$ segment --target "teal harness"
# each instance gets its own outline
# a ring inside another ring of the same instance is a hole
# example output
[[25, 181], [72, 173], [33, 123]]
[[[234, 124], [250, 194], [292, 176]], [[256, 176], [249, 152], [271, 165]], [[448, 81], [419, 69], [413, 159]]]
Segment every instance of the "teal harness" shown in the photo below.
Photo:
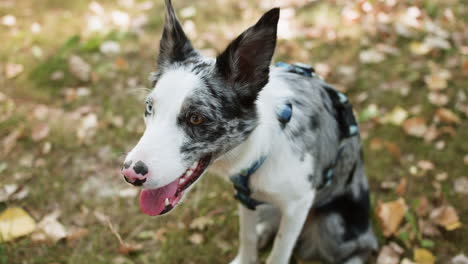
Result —
[[[352, 111], [352, 107], [345, 95], [328, 86], [324, 86], [336, 110], [336, 117], [338, 121], [340, 132], [340, 141], [345, 138], [358, 135], [358, 126]], [[230, 179], [236, 191], [234, 198], [236, 199], [247, 208], [254, 211], [258, 205], [263, 203], [256, 200], [251, 197], [251, 192], [249, 185], [250, 176], [254, 174], [263, 164], [268, 156], [262, 156], [249, 167], [236, 174], [231, 176]], [[274, 66], [282, 68], [289, 72], [312, 78], [319, 77], [311, 66], [302, 63], [290, 64], [279, 62]], [[333, 181], [335, 172], [334, 169], [340, 158], [345, 146], [340, 146], [334, 162], [323, 171], [323, 180], [317, 188], [321, 189], [331, 185]], [[276, 109], [277, 118], [283, 127], [290, 121], [293, 113], [292, 103], [285, 103]]]

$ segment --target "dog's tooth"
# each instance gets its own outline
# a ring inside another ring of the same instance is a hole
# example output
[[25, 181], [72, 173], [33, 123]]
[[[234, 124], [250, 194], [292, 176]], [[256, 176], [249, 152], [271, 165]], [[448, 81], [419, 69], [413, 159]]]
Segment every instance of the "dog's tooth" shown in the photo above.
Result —
[[197, 161], [192, 165], [191, 169], [192, 168], [194, 169], [198, 167], [198, 161]]
[[179, 184], [183, 184], [185, 181], [185, 179], [184, 178], [180, 178], [179, 183]]
[[165, 203], [165, 207], [166, 206], [170, 205], [169, 199], [167, 197], [164, 202]]
[[193, 171], [192, 170], [188, 170], [185, 175], [186, 177], [190, 177], [192, 175]]

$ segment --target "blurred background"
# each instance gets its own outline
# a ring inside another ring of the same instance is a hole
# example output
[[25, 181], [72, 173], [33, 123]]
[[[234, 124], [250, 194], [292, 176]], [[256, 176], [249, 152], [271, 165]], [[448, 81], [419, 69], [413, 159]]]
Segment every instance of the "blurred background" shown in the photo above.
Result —
[[[155, 218], [141, 214], [138, 203], [138, 190], [124, 183], [118, 171], [125, 153], [136, 143], [143, 131], [144, 97], [150, 87], [148, 76], [154, 68], [163, 19], [163, 0], [74, 0], [0, 0], [0, 264], [113, 263], [117, 264], [136, 263], [188, 264], [226, 263], [236, 255], [238, 222], [232, 186], [215, 176], [207, 175], [193, 190], [184, 204], [167, 217]], [[174, 5], [187, 34], [203, 54], [214, 56], [264, 12], [275, 6], [282, 7], [275, 61], [304, 62], [313, 65], [319, 74], [338, 89], [347, 93], [355, 107], [365, 148], [366, 165], [372, 192], [372, 220], [382, 248], [372, 262], [391, 264], [468, 263], [468, 107], [468, 8], [465, 1], [449, 0], [359, 0], [308, 0], [212, 0], [200, 1], [174, 0]]]

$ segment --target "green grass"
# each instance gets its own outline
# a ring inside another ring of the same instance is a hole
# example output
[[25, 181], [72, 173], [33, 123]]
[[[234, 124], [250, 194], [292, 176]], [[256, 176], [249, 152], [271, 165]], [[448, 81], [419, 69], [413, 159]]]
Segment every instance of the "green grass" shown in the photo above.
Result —
[[[125, 30], [113, 29], [108, 32], [88, 34], [84, 32], [90, 0], [66, 2], [56, 0], [38, 1], [27, 0], [0, 6], [0, 16], [13, 13], [17, 18], [17, 31], [1, 26], [0, 70], [8, 63], [19, 63], [25, 66], [24, 72], [14, 79], [0, 78], [1, 91], [15, 102], [13, 116], [0, 124], [0, 140], [19, 127], [24, 125], [24, 130], [12, 152], [0, 160], [6, 167], [0, 174], [0, 184], [14, 183], [30, 187], [30, 193], [24, 200], [0, 203], [0, 211], [10, 206], [19, 206], [27, 210], [37, 220], [56, 209], [61, 209], [60, 222], [67, 227], [82, 227], [89, 230], [89, 234], [71, 244], [61, 240], [57, 243], [35, 243], [28, 237], [0, 244], [0, 264], [103, 263], [226, 263], [235, 256], [238, 244], [236, 203], [232, 198], [232, 186], [217, 177], [208, 175], [195, 187], [184, 204], [171, 215], [161, 218], [151, 218], [141, 213], [136, 198], [120, 198], [116, 195], [100, 195], [99, 188], [82, 190], [91, 180], [113, 191], [128, 188], [117, 172], [125, 153], [141, 136], [143, 105], [140, 93], [129, 87], [129, 79], [136, 79], [137, 87], [149, 87], [147, 76], [153, 70], [162, 23], [162, 1], [158, 1], [151, 10], [124, 9], [114, 1], [100, 1], [106, 11], [120, 9], [132, 15], [146, 14], [149, 20], [142, 33], [129, 33]], [[467, 175], [467, 166], [463, 164], [463, 157], [468, 154], [468, 123], [462, 113], [455, 111], [453, 105], [460, 90], [467, 91], [468, 82], [460, 65], [447, 66], [452, 59], [467, 60], [454, 45], [450, 50], [419, 56], [410, 53], [410, 42], [423, 40], [423, 32], [411, 38], [392, 35], [366, 33], [360, 23], [352, 27], [360, 35], [329, 41], [324, 38], [309, 38], [300, 36], [296, 39], [279, 41], [275, 60], [327, 63], [332, 70], [326, 81], [344, 86], [358, 112], [373, 104], [390, 112], [396, 105], [407, 109], [421, 104], [421, 116], [431, 121], [437, 108], [429, 103], [423, 77], [430, 72], [429, 63], [434, 62], [441, 67], [451, 67], [452, 77], [445, 93], [451, 98], [448, 107], [462, 117], [462, 123], [453, 127], [455, 135], [441, 137], [447, 146], [442, 150], [435, 150], [434, 144], [406, 135], [400, 126], [376, 124], [368, 120], [361, 124], [367, 135], [364, 141], [367, 172], [372, 190], [373, 209], [378, 202], [398, 199], [398, 194], [380, 189], [382, 181], [397, 181], [406, 177], [408, 185], [404, 198], [410, 207], [405, 223], [411, 223], [407, 233], [391, 239], [384, 239], [373, 215], [375, 229], [382, 243], [396, 241], [405, 246], [405, 256], [412, 258], [413, 247], [429, 247], [440, 263], [448, 263], [452, 257], [463, 252], [468, 255], [468, 230], [466, 226], [468, 215], [467, 197], [453, 192], [453, 179]], [[263, 12], [253, 0], [245, 4], [229, 0], [223, 4], [206, 1], [196, 3], [197, 12], [193, 19], [198, 35], [194, 40], [195, 46], [221, 51], [233, 34], [237, 34]], [[455, 207], [464, 225], [456, 231], [442, 233], [441, 237], [422, 237], [417, 226], [416, 203], [422, 195], [433, 201], [445, 201]], [[32, 115], [32, 110], [38, 103], [70, 113], [83, 106], [90, 106], [99, 119], [96, 136], [87, 144], [78, 143], [75, 129], [78, 124], [66, 115], [54, 120], [37, 121]], [[324, 16], [334, 20], [329, 23], [340, 33], [350, 28], [340, 23], [339, 16], [346, 1], [327, 2], [321, 1], [297, 10], [297, 24], [312, 27]], [[432, 19], [441, 18], [445, 7], [450, 8], [458, 20], [453, 24], [444, 24], [448, 31], [461, 31], [467, 24], [462, 4], [421, 1], [417, 3]], [[398, 48], [400, 55], [388, 55], [383, 63], [368, 65], [359, 64], [359, 53], [362, 49], [375, 47], [381, 42]], [[93, 80], [84, 84], [68, 73], [67, 59], [72, 54], [79, 55], [91, 65], [94, 75]], [[106, 214], [125, 242], [142, 244], [142, 250], [128, 255], [119, 254], [119, 242], [108, 226], [97, 218], [96, 214]], [[53, 145], [49, 154], [41, 153], [43, 142], [34, 142], [30, 137], [33, 127], [42, 122], [50, 123], [51, 131], [46, 140]], [[414, 161], [396, 159], [384, 149], [374, 151], [369, 144], [375, 138], [393, 143], [400, 148], [403, 157], [412, 156]], [[420, 179], [409, 174], [409, 167], [423, 159], [432, 160], [437, 168]], [[71, 102], [64, 101], [63, 93], [66, 88], [84, 86], [91, 90], [91, 96]], [[396, 91], [381, 90], [381, 84], [402, 80], [412, 88], [405, 98]], [[118, 56], [100, 55], [99, 46], [106, 40], [118, 41], [122, 51]], [[189, 227], [194, 218], [208, 215], [215, 222], [204, 230], [194, 230]], [[433, 183], [438, 172], [448, 172], [449, 178], [441, 183], [443, 199], [436, 199]], [[341, 65], [353, 66], [356, 72], [352, 81], [344, 81], [336, 70]], [[32, 155], [34, 163], [43, 159], [43, 166], [24, 166], [18, 161]], [[195, 245], [188, 239], [195, 233], [203, 235], [203, 244]], [[38, 21], [43, 29], [39, 34], [32, 34], [29, 29], [32, 23]], [[57, 70], [64, 71], [64, 79], [57, 81], [50, 80], [50, 75]], [[125, 120], [123, 128], [114, 126], [111, 119], [118, 115]], [[182, 0], [175, 3], [178, 10], [194, 3]], [[39, 47], [44, 55], [37, 57], [32, 55], [32, 47]], [[239, 21], [246, 9], [253, 15]], [[356, 100], [364, 92], [368, 98], [361, 103]], [[125, 61], [126, 65], [119, 67], [115, 60]], [[409, 0], [398, 6], [411, 4]]]

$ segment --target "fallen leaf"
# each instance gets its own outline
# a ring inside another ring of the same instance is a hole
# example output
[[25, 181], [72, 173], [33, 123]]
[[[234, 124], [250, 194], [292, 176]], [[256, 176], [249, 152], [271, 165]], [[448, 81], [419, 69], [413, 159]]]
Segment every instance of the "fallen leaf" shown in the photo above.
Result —
[[445, 39], [440, 37], [432, 36], [426, 36], [423, 42], [424, 44], [430, 48], [435, 49], [440, 49], [447, 50], [451, 48], [451, 46], [449, 42]]
[[442, 172], [437, 174], [436, 175], [435, 177], [437, 181], [444, 181], [448, 179], [448, 173], [446, 172]]
[[419, 168], [425, 171], [433, 170], [435, 168], [434, 164], [430, 161], [426, 160], [419, 160], [417, 164]]
[[73, 227], [69, 229], [66, 236], [67, 244], [73, 244], [78, 240], [88, 235], [89, 231], [88, 229], [79, 227]]
[[440, 108], [436, 111], [435, 116], [442, 122], [452, 124], [457, 124], [461, 123], [461, 121], [459, 117], [455, 113], [448, 109], [444, 108]]
[[15, 25], [16, 23], [16, 17], [12, 15], [9, 14], [2, 17], [2, 23], [3, 25], [11, 27]]
[[206, 227], [214, 224], [214, 222], [212, 218], [204, 216], [200, 216], [202, 217], [195, 218], [190, 224], [190, 228], [193, 229], [204, 230]]
[[10, 152], [16, 145], [17, 141], [22, 134], [23, 132], [24, 127], [21, 126], [12, 131], [11, 133], [2, 140], [2, 156], [7, 156]]
[[8, 200], [12, 194], [13, 195], [18, 189], [18, 185], [16, 184], [6, 184], [0, 187], [0, 202], [4, 202]]
[[102, 43], [99, 48], [100, 52], [106, 55], [115, 55], [120, 53], [121, 48], [119, 43], [114, 41], [106, 41]]
[[423, 137], [427, 131], [428, 127], [427, 127], [425, 119], [424, 119], [420, 117], [415, 117], [408, 119], [403, 122], [403, 128], [405, 132], [409, 135], [417, 137]]
[[376, 210], [376, 214], [382, 228], [384, 236], [388, 237], [396, 233], [402, 221], [407, 210], [407, 206], [403, 198], [398, 198], [400, 199], [390, 202], [383, 203], [379, 200]]
[[44, 123], [40, 124], [39, 124], [34, 127], [33, 126], [31, 138], [34, 140], [32, 141], [40, 141], [44, 139], [48, 136], [50, 129], [48, 125]]
[[120, 254], [126, 255], [130, 255], [131, 254], [142, 250], [143, 249], [143, 245], [135, 243], [124, 243], [120, 245], [118, 250]]
[[189, 240], [192, 244], [196, 245], [199, 245], [203, 243], [204, 239], [202, 235], [203, 234], [197, 233], [192, 234], [189, 238]]
[[407, 183], [407, 179], [405, 178], [401, 178], [401, 179], [398, 185], [395, 189], [395, 193], [399, 195], [399, 196], [403, 196], [406, 192]]
[[362, 63], [367, 64], [373, 64], [382, 62], [385, 58], [385, 54], [374, 49], [366, 49], [368, 50], [364, 50], [359, 53], [359, 58]]
[[77, 133], [76, 131], [77, 136], [80, 141], [84, 141], [94, 136], [95, 135], [98, 124], [98, 122], [97, 115], [93, 113], [89, 113], [81, 119], [79, 126], [78, 124]]
[[396, 144], [392, 142], [388, 141], [385, 141], [384, 143], [385, 147], [390, 154], [397, 160], [400, 160], [401, 156], [401, 151], [400, 147]]
[[434, 264], [436, 259], [432, 253], [426, 249], [419, 248], [415, 248], [417, 249], [414, 249], [414, 259], [416, 263], [417, 264]]
[[445, 72], [437, 71], [433, 73], [424, 77], [424, 80], [429, 90], [434, 91], [439, 91], [443, 90], [447, 88], [447, 80], [450, 76], [451, 75], [447, 75]]
[[430, 46], [429, 47], [426, 43], [416, 42], [412, 42], [410, 45], [410, 50], [413, 54], [418, 55], [425, 55], [429, 53], [432, 50]]
[[72, 75], [81, 81], [85, 82], [89, 82], [91, 73], [91, 68], [89, 64], [85, 62], [82, 58], [76, 55], [72, 55], [69, 59], [68, 62], [69, 70]]
[[402, 264], [417, 264], [412, 261], [406, 258], [405, 258], [399, 263]]
[[395, 249], [388, 245], [384, 245], [380, 251], [376, 261], [377, 264], [398, 264], [400, 259], [400, 256], [401, 254], [394, 250]]
[[385, 115], [381, 120], [384, 123], [388, 123], [399, 126], [400, 125], [406, 120], [408, 116], [408, 112], [406, 110], [399, 106], [397, 106], [390, 112]]
[[454, 191], [461, 194], [468, 195], [468, 178], [466, 177], [459, 177], [461, 178], [457, 178], [454, 182]]
[[458, 255], [453, 258], [452, 259], [452, 264], [468, 264], [468, 259], [467, 255], [466, 257], [463, 253]]
[[34, 219], [25, 211], [21, 208], [15, 207], [10, 207], [3, 211], [0, 215], [0, 241], [4, 242], [13, 240], [13, 239], [30, 234], [34, 231], [36, 227], [36, 223]]
[[8, 79], [12, 79], [16, 77], [24, 71], [24, 67], [22, 64], [8, 63], [7, 63], [5, 67], [5, 75]]
[[421, 233], [425, 236], [434, 237], [441, 236], [441, 233], [437, 227], [432, 222], [419, 219], [418, 224], [419, 229]]
[[430, 220], [439, 225], [445, 228], [446, 230], [451, 231], [461, 227], [461, 223], [459, 219], [458, 215], [456, 211], [452, 206], [449, 205], [445, 205], [434, 209], [430, 214]]
[[429, 126], [425, 134], [424, 135], [424, 140], [427, 142], [431, 142], [433, 141], [439, 137], [440, 133], [436, 126], [434, 125], [430, 125], [432, 126]]
[[44, 217], [38, 224], [36, 232], [44, 235], [45, 240], [47, 240], [55, 243], [60, 240], [66, 237], [67, 236], [67, 232], [64, 226], [58, 221], [58, 217], [60, 216], [60, 211], [57, 210], [45, 216]]
[[437, 106], [442, 106], [446, 105], [449, 101], [449, 97], [446, 95], [441, 93], [435, 92], [431, 92], [428, 94], [428, 98], [429, 102]]

